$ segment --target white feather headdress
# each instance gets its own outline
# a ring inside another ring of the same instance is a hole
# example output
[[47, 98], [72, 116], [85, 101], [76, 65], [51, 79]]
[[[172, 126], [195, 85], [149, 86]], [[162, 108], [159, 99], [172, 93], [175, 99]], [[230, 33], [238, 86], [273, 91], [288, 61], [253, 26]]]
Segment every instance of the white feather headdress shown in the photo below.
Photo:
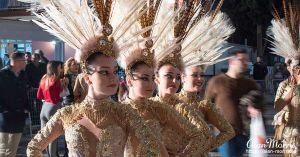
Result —
[[[218, 12], [224, 0], [220, 0], [215, 10], [212, 10], [212, 6], [215, 4], [208, 4], [210, 3], [195, 0], [195, 1], [192, 0], [187, 3], [181, 9], [178, 5], [178, 1], [174, 6], [174, 10], [180, 10], [177, 12], [173, 11], [173, 14], [177, 14], [176, 17], [177, 19], [171, 23], [173, 28], [173, 34], [170, 33], [165, 36], [163, 36], [160, 42], [165, 43], [165, 45], [172, 43], [176, 43], [177, 48], [173, 49], [173, 52], [164, 58], [160, 65], [167, 63], [169, 63], [173, 65], [181, 70], [185, 67], [201, 65], [210, 65], [228, 58], [219, 59], [222, 55], [228, 48], [224, 48], [223, 46], [227, 39], [235, 30], [231, 24], [229, 19], [225, 14]], [[163, 47], [157, 48], [158, 52], [164, 49], [164, 45]], [[161, 17], [160, 20], [164, 20]]]
[[[147, 6], [149, 8], [140, 18], [136, 23], [136, 27], [130, 27], [133, 29], [140, 29], [141, 34], [137, 37], [131, 39], [132, 46], [131, 49], [121, 50], [119, 59], [121, 67], [124, 68], [127, 73], [129, 73], [132, 66], [136, 63], [140, 61], [145, 63], [151, 67], [155, 67], [156, 63], [160, 61], [171, 52], [175, 47], [173, 44], [169, 45], [165, 50], [158, 53], [153, 50], [163, 43], [158, 42], [160, 38], [166, 34], [170, 33], [173, 29], [170, 24], [174, 20], [175, 16], [170, 14], [165, 13], [165, 11], [161, 6], [166, 1], [158, 0], [146, 0]], [[164, 20], [157, 24], [157, 16], [158, 14], [162, 15]], [[123, 7], [122, 10], [126, 12], [126, 8]], [[146, 8], [145, 6], [140, 12], [144, 11]], [[134, 33], [137, 30], [133, 30]]]
[[[75, 55], [77, 59], [84, 63], [89, 56], [94, 53], [99, 51], [108, 56], [118, 56], [119, 48], [125, 49], [130, 47], [129, 38], [133, 38], [140, 35], [141, 31], [137, 31], [130, 34], [132, 36], [122, 36], [129, 31], [132, 31], [131, 27], [134, 27], [134, 22], [138, 20], [143, 13], [138, 11], [145, 6], [145, 2], [138, 0], [130, 0], [131, 8], [126, 12], [121, 12], [120, 8], [125, 4], [124, 2], [115, 0], [93, 0], [93, 6], [89, 5], [88, 0], [40, 0], [38, 4], [31, 10], [35, 10], [33, 13], [39, 18], [40, 21], [34, 20], [34, 22], [75, 49], [79, 52]], [[41, 9], [37, 11], [36, 8]]]
[[285, 18], [281, 19], [275, 7], [273, 12], [274, 18], [271, 22], [272, 25], [268, 28], [267, 35], [272, 39], [270, 40], [272, 47], [270, 48], [272, 51], [271, 53], [281, 56], [287, 59], [298, 60], [299, 60], [300, 50], [300, 40], [299, 42], [300, 36], [299, 37], [300, 30], [299, 32], [300, 26], [300, 1], [289, 1], [283, 0], [282, 3], [283, 7], [284, 17]]
[[212, 65], [225, 60], [229, 57], [219, 58], [231, 47], [224, 47], [227, 39], [233, 34], [235, 30], [231, 23], [229, 18], [222, 12], [218, 12], [213, 19], [213, 15], [205, 15], [190, 29], [182, 43], [182, 49], [181, 53], [185, 68], [186, 67], [202, 65], [207, 66]]

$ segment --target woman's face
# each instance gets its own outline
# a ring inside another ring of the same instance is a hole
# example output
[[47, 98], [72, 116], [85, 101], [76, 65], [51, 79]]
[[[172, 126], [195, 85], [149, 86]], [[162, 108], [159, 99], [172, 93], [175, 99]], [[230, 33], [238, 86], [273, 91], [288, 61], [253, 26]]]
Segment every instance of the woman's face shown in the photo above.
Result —
[[117, 71], [118, 69], [115, 58], [102, 55], [101, 56], [97, 56], [94, 62], [90, 67], [94, 68], [95, 72], [91, 74], [87, 74], [87, 82], [92, 89], [93, 89], [94, 95], [98, 95], [109, 96], [113, 95], [117, 92], [118, 84], [118, 80]]
[[160, 94], [166, 95], [164, 94], [172, 95], [176, 93], [180, 85], [181, 78], [179, 69], [177, 68], [176, 68], [170, 64], [164, 64], [158, 71], [158, 77], [157, 75], [155, 81], [156, 83], [159, 91], [159, 95]]
[[193, 66], [195, 67], [190, 67], [185, 69], [185, 73], [184, 73], [182, 78], [183, 86], [184, 91], [191, 92], [199, 92], [201, 89], [205, 81], [204, 74], [204, 73], [201, 67], [197, 66]]
[[142, 64], [144, 65], [139, 65], [135, 71], [133, 72], [132, 72], [131, 76], [127, 77], [128, 78], [128, 82], [127, 83], [130, 90], [129, 92], [133, 92], [129, 94], [131, 95], [132, 94], [137, 98], [148, 98], [153, 96], [153, 92], [155, 87], [154, 78], [155, 80], [154, 69], [149, 67], [149, 66]]
[[78, 62], [72, 61], [69, 68], [71, 69], [69, 70], [73, 73], [78, 73], [79, 67], [80, 66], [76, 63]]

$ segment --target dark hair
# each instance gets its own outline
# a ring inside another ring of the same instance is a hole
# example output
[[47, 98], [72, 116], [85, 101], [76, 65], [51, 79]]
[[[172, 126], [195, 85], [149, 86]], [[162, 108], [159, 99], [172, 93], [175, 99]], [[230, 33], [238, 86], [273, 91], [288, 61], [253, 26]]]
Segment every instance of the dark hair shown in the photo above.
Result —
[[231, 56], [237, 56], [239, 54], [247, 54], [247, 51], [244, 49], [241, 49], [237, 50], [232, 53], [231, 52]]
[[59, 75], [57, 68], [58, 70], [58, 68], [61, 64], [61, 62], [59, 61], [49, 61], [47, 65], [47, 71], [46, 76], [49, 77], [54, 76], [59, 77], [60, 73]]
[[31, 53], [29, 52], [25, 52], [26, 55], [30, 55], [31, 57]]
[[95, 62], [96, 58], [101, 56], [104, 54], [101, 52], [97, 52], [92, 54], [86, 59], [86, 61], [85, 65], [86, 71], [88, 74], [92, 74], [94, 71], [95, 70], [91, 69], [89, 65], [91, 65]]
[[32, 56], [34, 56], [40, 59], [41, 57], [41, 55], [37, 53], [33, 53]]
[[20, 52], [14, 52], [16, 53], [12, 53], [10, 57], [11, 60], [15, 61], [15, 60], [24, 58], [25, 54]]
[[34, 53], [36, 53], [40, 55], [42, 57], [44, 54], [42, 50], [38, 49], [36, 49]]
[[176, 67], [172, 64], [167, 62], [159, 64], [158, 64], [155, 70], [155, 74], [158, 75], [160, 69], [165, 65], [170, 65], [174, 67]]
[[143, 65], [149, 66], [143, 61], [137, 61], [139, 62], [135, 62], [131, 67], [129, 70], [130, 70], [130, 75], [133, 71], [134, 73], [138, 68], [139, 67]]

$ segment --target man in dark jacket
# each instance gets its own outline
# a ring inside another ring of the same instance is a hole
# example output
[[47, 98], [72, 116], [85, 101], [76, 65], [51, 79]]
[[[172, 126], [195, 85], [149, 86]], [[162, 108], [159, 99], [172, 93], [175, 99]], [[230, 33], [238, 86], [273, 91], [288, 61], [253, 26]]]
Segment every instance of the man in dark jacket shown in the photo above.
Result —
[[26, 73], [22, 70], [24, 70], [26, 65], [24, 53], [13, 53], [10, 57], [10, 65], [0, 70], [0, 92], [1, 90], [0, 98], [0, 156], [15, 157], [17, 150], [25, 124], [25, 120], [28, 113], [30, 109], [27, 99], [27, 81]]
[[40, 55], [36, 53], [33, 53], [31, 59], [32, 57], [32, 62], [28, 64], [27, 64], [26, 68], [26, 72], [28, 77], [29, 84], [34, 88], [38, 88], [39, 86], [40, 81], [44, 74], [46, 74], [46, 64], [44, 63], [39, 62], [40, 58]]
[[253, 66], [253, 76], [254, 80], [255, 80], [260, 84], [262, 92], [263, 91], [265, 90], [265, 78], [268, 73], [268, 70], [266, 64], [262, 61], [261, 57], [257, 57], [257, 61]]

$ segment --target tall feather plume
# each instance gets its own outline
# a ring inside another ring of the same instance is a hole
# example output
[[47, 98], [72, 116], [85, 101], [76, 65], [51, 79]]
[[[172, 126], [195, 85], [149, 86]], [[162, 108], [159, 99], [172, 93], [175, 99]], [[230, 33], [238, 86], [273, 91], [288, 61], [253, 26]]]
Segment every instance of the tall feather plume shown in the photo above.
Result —
[[[227, 58], [220, 59], [223, 53], [227, 51], [230, 48], [225, 48], [224, 45], [229, 37], [235, 30], [231, 24], [229, 18], [224, 14], [219, 11], [222, 4], [223, 4], [223, 0], [220, 0], [215, 10], [212, 9], [216, 1], [210, 2], [212, 1], [194, 1], [190, 0], [185, 6], [174, 10], [173, 14], [176, 16], [176, 20], [171, 23], [170, 24], [173, 30], [174, 28], [174, 35], [169, 33], [165, 36], [160, 36], [160, 38], [164, 38], [159, 43], [165, 44], [165, 46], [160, 46], [163, 47], [157, 50], [163, 50], [167, 48], [167, 45], [171, 45], [172, 49], [169, 49], [173, 51], [180, 46], [181, 50], [178, 56], [177, 62], [182, 62], [185, 67], [191, 66], [202, 65], [209, 65], [214, 64], [220, 61], [226, 60]], [[169, 56], [163, 56], [168, 60]], [[166, 8], [161, 10], [167, 10]]]
[[272, 51], [271, 53], [281, 56], [285, 58], [296, 58], [299, 54], [300, 49], [299, 45], [299, 41], [300, 11], [300, 1], [298, 0], [282, 0], [283, 7], [284, 17], [285, 18], [281, 19], [275, 7], [274, 12], [274, 21], [273, 19], [271, 23], [272, 25], [268, 28], [267, 35], [272, 39], [270, 40], [272, 47], [270, 48]]
[[[162, 44], [158, 42], [161, 38], [161, 36], [168, 34], [171, 30], [168, 24], [174, 20], [175, 16], [167, 13], [161, 6], [164, 1], [158, 0], [147, 0], [146, 5], [140, 10], [139, 19], [135, 24], [139, 25], [132, 29], [139, 29], [144, 33], [137, 34], [140, 36], [136, 36], [136, 40], [131, 39], [127, 40], [133, 45], [136, 45], [125, 51], [121, 51], [121, 54], [119, 58], [120, 63], [121, 67], [125, 69], [128, 72], [131, 66], [138, 61], [142, 61], [149, 65], [149, 66], [154, 67], [156, 62], [157, 62], [171, 51], [157, 53], [156, 50], [154, 54], [154, 49]], [[158, 15], [165, 20], [162, 21], [156, 23]], [[121, 10], [126, 12], [126, 7]]]
[[[133, 6], [126, 12], [121, 12], [122, 6], [127, 4], [121, 1], [123, 0], [118, 1], [108, 0], [93, 0], [93, 7], [89, 5], [88, 0], [40, 0], [32, 9], [34, 14], [37, 16], [39, 20], [32, 20], [38, 25], [50, 33], [57, 37], [76, 50], [76, 60], [82, 60], [82, 57], [86, 57], [92, 53], [100, 50], [101, 52], [109, 54], [113, 53], [117, 54], [119, 47], [130, 48], [130, 43], [126, 42], [126, 38], [134, 38], [145, 32], [141, 31], [140, 34], [138, 29], [133, 33], [131, 27], [136, 27], [135, 23], [139, 18], [140, 15], [136, 14], [144, 5], [144, 1], [132, 0]], [[123, 37], [123, 34], [128, 35]], [[104, 45], [102, 41], [106, 42]], [[95, 48], [99, 48], [96, 51]]]
[[87, 0], [78, 1], [68, 0], [41, 0], [37, 6], [45, 10], [44, 12], [33, 12], [38, 18], [40, 20], [33, 20], [35, 23], [47, 31], [60, 39], [76, 50], [80, 50], [84, 43], [85, 43], [91, 38], [95, 37], [97, 34], [97, 30], [101, 29], [102, 24], [98, 19], [93, 9], [88, 6]]
[[[224, 13], [218, 12], [213, 18], [212, 15], [207, 15], [201, 18], [188, 33], [185, 38], [182, 44], [183, 48], [181, 52], [183, 60], [185, 67], [201, 65], [211, 65], [229, 58], [224, 58], [220, 59], [220, 57], [231, 47], [225, 48], [226, 41], [229, 37], [235, 30], [230, 21], [228, 17]], [[210, 19], [215, 18], [212, 20]]]

